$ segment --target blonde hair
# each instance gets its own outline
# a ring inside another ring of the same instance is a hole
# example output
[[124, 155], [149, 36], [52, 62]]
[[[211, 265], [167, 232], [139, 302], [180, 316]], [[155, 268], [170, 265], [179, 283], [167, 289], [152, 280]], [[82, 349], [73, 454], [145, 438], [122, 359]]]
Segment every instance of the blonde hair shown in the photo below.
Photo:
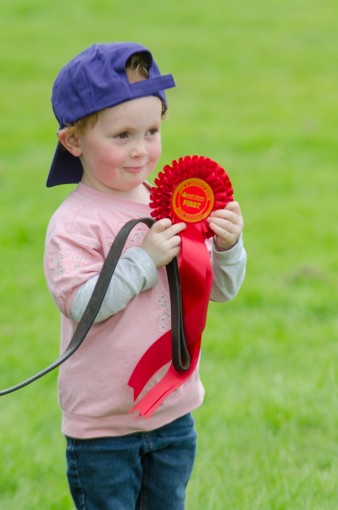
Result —
[[[150, 55], [146, 52], [140, 52], [130, 56], [126, 63], [125, 69], [129, 82], [133, 83], [144, 80], [149, 78], [149, 69], [151, 64]], [[88, 127], [94, 127], [97, 121], [99, 112], [96, 112], [83, 118], [68, 126], [72, 134], [83, 134]], [[162, 100], [162, 119], [166, 118], [167, 107], [165, 103]]]

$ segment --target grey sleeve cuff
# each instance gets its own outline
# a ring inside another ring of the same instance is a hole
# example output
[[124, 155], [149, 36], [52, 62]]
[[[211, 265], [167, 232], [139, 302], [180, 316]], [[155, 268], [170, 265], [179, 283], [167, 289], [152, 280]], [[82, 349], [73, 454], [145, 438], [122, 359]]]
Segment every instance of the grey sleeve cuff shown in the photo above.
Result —
[[231, 300], [238, 292], [243, 282], [245, 274], [247, 256], [243, 244], [242, 235], [234, 247], [227, 251], [221, 252], [216, 250], [215, 245], [213, 245], [212, 258], [213, 280], [213, 284], [211, 292], [211, 300], [221, 302]]

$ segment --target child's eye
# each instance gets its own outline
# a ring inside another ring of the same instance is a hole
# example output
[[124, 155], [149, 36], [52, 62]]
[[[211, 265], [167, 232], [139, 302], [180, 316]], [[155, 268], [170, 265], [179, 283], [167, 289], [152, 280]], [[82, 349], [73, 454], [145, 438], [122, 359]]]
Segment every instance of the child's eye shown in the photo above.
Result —
[[129, 137], [129, 133], [126, 131], [122, 131], [124, 132], [121, 132], [114, 136], [115, 138], [120, 139], [125, 139]]
[[151, 134], [152, 136], [158, 133], [159, 131], [159, 129], [157, 128], [151, 128], [151, 130], [150, 128], [148, 132], [150, 136]]

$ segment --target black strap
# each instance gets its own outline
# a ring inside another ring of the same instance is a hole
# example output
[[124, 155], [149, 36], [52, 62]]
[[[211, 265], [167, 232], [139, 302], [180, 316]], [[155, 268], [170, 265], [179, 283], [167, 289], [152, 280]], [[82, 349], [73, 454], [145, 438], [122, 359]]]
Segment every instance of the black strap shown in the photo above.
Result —
[[[71, 340], [67, 348], [62, 355], [46, 368], [22, 382], [12, 387], [0, 391], [0, 396], [8, 394], [26, 386], [58, 367], [74, 354], [83, 342], [99, 311], [126, 241], [131, 231], [137, 224], [141, 222], [145, 224], [150, 228], [154, 221], [152, 218], [142, 218], [129, 221], [124, 225], [118, 233], [111, 247], [100, 274], [89, 302], [79, 322]], [[190, 365], [190, 359], [184, 336], [181, 295], [179, 274], [177, 258], [174, 258], [166, 267], [170, 291], [171, 305], [172, 331], [172, 361], [175, 369], [180, 372], [188, 370]]]

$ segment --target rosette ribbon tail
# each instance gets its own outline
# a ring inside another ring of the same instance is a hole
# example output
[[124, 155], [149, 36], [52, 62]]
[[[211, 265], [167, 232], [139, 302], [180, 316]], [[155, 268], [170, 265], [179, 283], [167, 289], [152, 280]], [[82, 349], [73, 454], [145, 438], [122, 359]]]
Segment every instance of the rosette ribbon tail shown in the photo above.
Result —
[[[212, 282], [212, 274], [209, 254], [206, 245], [201, 223], [188, 223], [186, 228], [181, 234], [182, 241], [181, 245], [180, 274], [183, 314], [183, 321], [186, 341], [190, 357], [190, 367], [184, 372], [178, 372], [171, 363], [167, 372], [162, 379], [153, 386], [139, 401], [130, 412], [136, 411], [142, 416], [149, 418], [166, 398], [188, 380], [192, 375], [199, 361], [202, 334], [205, 327]], [[157, 340], [150, 349], [146, 352], [137, 365], [129, 381], [129, 385], [133, 388], [135, 401], [138, 397], [145, 385], [161, 366], [171, 359], [170, 342], [172, 332], [168, 332]]]

